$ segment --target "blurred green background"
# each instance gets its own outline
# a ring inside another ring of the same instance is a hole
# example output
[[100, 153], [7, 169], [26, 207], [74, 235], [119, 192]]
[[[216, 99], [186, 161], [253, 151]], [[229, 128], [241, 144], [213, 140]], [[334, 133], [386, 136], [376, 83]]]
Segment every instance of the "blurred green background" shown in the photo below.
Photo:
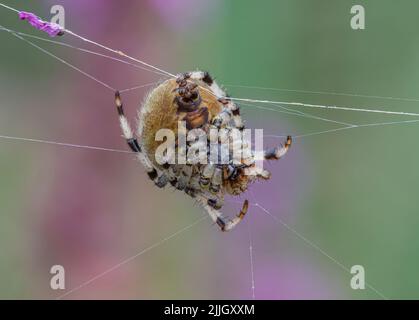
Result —
[[[249, 247], [249, 229], [253, 238], [255, 295], [256, 299], [382, 299], [419, 298], [419, 219], [417, 191], [419, 186], [417, 138], [419, 126], [415, 123], [350, 129], [296, 139], [293, 148], [286, 158], [266, 166], [274, 173], [271, 181], [253, 185], [247, 196], [252, 203], [257, 202], [301, 236], [294, 233], [253, 205], [245, 221], [231, 233], [221, 234], [208, 219], [166, 241], [162, 240], [206, 214], [182, 193], [156, 189], [148, 180], [141, 166], [131, 155], [7, 139], [3, 136], [21, 137], [126, 150], [114, 111], [112, 93], [87, 78], [7, 33], [0, 31], [0, 96], [0, 298], [56, 298], [156, 243], [150, 250], [72, 293], [64, 298], [213, 299], [252, 299]], [[136, 1], [76, 1], [2, 1], [13, 7], [49, 18], [51, 5], [62, 4], [66, 11], [66, 28], [175, 73], [198, 69], [209, 70], [232, 96], [385, 110], [418, 112], [419, 58], [419, 2], [411, 0], [396, 1], [384, 0], [354, 1], [345, 0], [229, 1], [158, 0]], [[126, 88], [158, 80], [155, 75], [67, 48], [36, 41], [39, 45], [117, 88]], [[242, 105], [242, 111], [248, 127], [264, 128], [266, 135], [302, 135], [338, 128], [343, 125]], [[362, 124], [416, 119], [411, 117], [305, 108], [297, 110], [342, 122]], [[16, 14], [0, 7], [0, 24], [13, 30], [44, 36], [17, 19]], [[354, 265], [364, 265], [367, 283], [377, 289], [351, 290], [351, 274], [343, 269]], [[62, 264], [66, 271], [66, 291], [52, 291], [49, 286], [51, 265]], [[350, 8], [357, 3], [366, 9], [366, 30], [352, 31]], [[146, 89], [128, 92], [124, 98], [128, 115], [133, 120]], [[309, 91], [409, 98], [413, 101], [238, 87], [249, 86]], [[235, 199], [222, 210], [227, 214], [235, 214], [243, 198]], [[80, 46], [86, 46], [68, 35], [58, 40]], [[281, 140], [270, 138], [264, 142], [273, 146]]]

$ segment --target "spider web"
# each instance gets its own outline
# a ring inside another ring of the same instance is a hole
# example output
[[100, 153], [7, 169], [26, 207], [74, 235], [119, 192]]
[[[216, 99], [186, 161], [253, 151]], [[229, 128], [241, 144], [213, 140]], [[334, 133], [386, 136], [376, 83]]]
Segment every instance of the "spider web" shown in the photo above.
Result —
[[[340, 126], [325, 130], [294, 134], [293, 138], [298, 140], [321, 135], [333, 134], [341, 131], [361, 129], [369, 127], [373, 128], [387, 126], [407, 125], [419, 122], [419, 113], [405, 111], [389, 110], [385, 108], [364, 108], [357, 106], [341, 106], [314, 104], [290, 101], [278, 101], [236, 97], [228, 97], [238, 102], [241, 107], [285, 114], [291, 116], [304, 118], [315, 121], [319, 121]], [[110, 48], [81, 36], [69, 30], [65, 33], [113, 54], [109, 55], [59, 41], [55, 41], [30, 34], [15, 31], [0, 25], [0, 31], [6, 32], [45, 54], [79, 73], [113, 93], [117, 90], [111, 85], [84, 71], [33, 42], [32, 40], [41, 41], [79, 51], [89, 55], [105, 58], [144, 71], [150, 72], [164, 78], [176, 77], [174, 74], [130, 56], [118, 50]], [[58, 298], [63, 298], [89, 285], [113, 271], [182, 234], [207, 219], [206, 215], [197, 220], [154, 243], [135, 254], [114, 265], [76, 287], [69, 290]], [[331, 113], [335, 111], [359, 113], [379, 114], [388, 117], [403, 117], [403, 120], [399, 120], [364, 123], [354, 123], [323, 117], [306, 112], [308, 110], [324, 110]], [[252, 199], [251, 205], [273, 219], [273, 220], [347, 273], [351, 273], [349, 268], [285, 222], [260, 204], [251, 192]], [[402, 97], [368, 95], [351, 93], [299, 90], [239, 85], [230, 84], [225, 86], [232, 87], [270, 91], [276, 91], [295, 92], [322, 95], [342, 96], [395, 101], [419, 102], [419, 99]], [[65, 142], [40, 139], [32, 137], [19, 137], [7, 135], [0, 135], [0, 139], [33, 143], [39, 143], [71, 148], [86, 149], [107, 152], [112, 152], [132, 155], [132, 152], [121, 149], [114, 149], [103, 146], [80, 145]], [[250, 284], [250, 294], [252, 298], [256, 298], [257, 288], [255, 280], [255, 266], [253, 238], [251, 225], [248, 221], [248, 244]], [[155, 85], [158, 81], [144, 84], [119, 90], [121, 93]], [[366, 283], [367, 287], [383, 299], [387, 297], [370, 284]], [[273, 139], [281, 139], [287, 136], [283, 133], [264, 135]], [[18, 10], [4, 5], [0, 3], [1, 7], [18, 12]]]

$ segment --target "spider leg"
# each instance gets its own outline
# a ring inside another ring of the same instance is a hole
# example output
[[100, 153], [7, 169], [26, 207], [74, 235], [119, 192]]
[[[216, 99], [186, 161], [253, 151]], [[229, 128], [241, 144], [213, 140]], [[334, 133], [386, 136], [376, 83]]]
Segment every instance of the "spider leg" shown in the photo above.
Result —
[[193, 173], [193, 167], [190, 165], [181, 165], [180, 168], [179, 173], [175, 181], [174, 185], [176, 189], [183, 191], [191, 195], [190, 192], [189, 183]]
[[240, 109], [237, 105], [230, 101], [229, 104], [232, 105], [230, 108], [232, 111], [233, 118], [233, 122], [236, 128], [240, 130], [243, 130], [244, 128], [244, 124], [240, 114]]
[[265, 150], [263, 156], [265, 160], [278, 160], [284, 156], [287, 152], [291, 146], [292, 142], [292, 137], [288, 136], [285, 142], [281, 144], [278, 147], [270, 149]]
[[119, 91], [118, 90], [115, 94], [115, 103], [117, 107], [121, 129], [129, 147], [130, 147], [133, 152], [140, 153], [142, 152], [141, 147], [140, 148], [137, 138], [133, 137], [133, 132], [127, 118], [126, 117], [124, 113], [123, 106]]
[[153, 166], [150, 161], [147, 157], [142, 151], [137, 139], [134, 135], [131, 127], [124, 113], [123, 106], [120, 94], [118, 91], [115, 94], [115, 102], [118, 112], [120, 125], [125, 139], [127, 143], [131, 150], [137, 154], [137, 156], [146, 169], [148, 175], [151, 180], [153, 180], [156, 185], [161, 188], [165, 186], [168, 182], [167, 176], [163, 174], [159, 175], [157, 171]]
[[202, 81], [208, 85], [209, 86], [213, 85], [214, 84], [214, 80], [207, 71], [195, 71], [189, 73], [190, 78], [193, 79]]
[[199, 182], [200, 186], [200, 187], [205, 189], [209, 187], [210, 182], [215, 170], [215, 165], [213, 164], [206, 164], [208, 165], [204, 165], [203, 169], [202, 169]]
[[210, 182], [209, 191], [214, 194], [217, 194], [220, 190], [222, 182], [223, 176], [223, 171], [222, 166], [217, 165], [215, 168], [213, 175], [211, 178]]
[[219, 101], [220, 102], [224, 105], [224, 110], [228, 110], [227, 111], [230, 116], [229, 122], [231, 119], [236, 129], [242, 130], [244, 129], [244, 125], [240, 114], [240, 107], [228, 98], [220, 98]]
[[178, 73], [176, 80], [179, 86], [185, 86], [187, 84], [187, 80], [190, 79], [191, 75], [191, 73], [187, 72], [179, 74]]
[[253, 166], [245, 168], [243, 171], [244, 175], [251, 176], [253, 176], [264, 179], [266, 180], [270, 178], [271, 174], [270, 172], [255, 165], [253, 165]]
[[208, 213], [214, 222], [220, 227], [221, 231], [229, 231], [233, 229], [240, 221], [242, 221], [248, 209], [248, 200], [244, 201], [242, 208], [238, 215], [231, 220], [226, 221], [222, 216], [222, 213], [208, 203], [212, 200], [208, 200], [202, 196], [197, 196], [198, 201]]
[[204, 71], [196, 71], [188, 74], [191, 79], [193, 79], [201, 81], [208, 85], [213, 93], [215, 94], [217, 98], [225, 97], [226, 94], [219, 86], [214, 80], [208, 72]]
[[218, 101], [223, 104], [223, 108], [221, 112], [213, 119], [212, 124], [219, 128], [220, 128], [228, 124], [232, 121], [235, 127], [241, 131], [244, 129], [244, 125], [242, 119], [240, 115], [240, 108], [233, 102], [227, 98], [219, 98]]
[[265, 179], [269, 179], [271, 175], [270, 172], [259, 167], [254, 164], [254, 160], [278, 160], [284, 156], [287, 152], [291, 146], [292, 142], [292, 137], [288, 136], [285, 142], [281, 144], [277, 147], [269, 149], [263, 151], [263, 153], [255, 156], [253, 160], [253, 164], [248, 167], [244, 169], [244, 174], [247, 175], [255, 176], [259, 178]]
[[201, 188], [199, 184], [200, 178], [200, 173], [198, 169], [196, 168], [192, 168], [192, 173], [186, 189], [185, 188], [185, 193], [186, 193], [193, 198], [195, 198], [197, 193], [197, 190], [201, 190]]
[[219, 193], [222, 184], [223, 176], [223, 167], [219, 165], [211, 164], [206, 164], [201, 171], [199, 183], [201, 188], [206, 189], [210, 191], [210, 193], [215, 194]]
[[224, 196], [222, 195], [218, 195], [220, 196], [212, 197], [208, 198], [207, 203], [210, 206], [216, 210], [220, 210], [223, 207], [224, 203]]

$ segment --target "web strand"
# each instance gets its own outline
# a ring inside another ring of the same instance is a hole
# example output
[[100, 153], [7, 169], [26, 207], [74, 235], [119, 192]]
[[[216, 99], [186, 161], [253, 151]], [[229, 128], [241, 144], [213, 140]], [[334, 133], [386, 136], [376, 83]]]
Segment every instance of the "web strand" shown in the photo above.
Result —
[[83, 41], [97, 46], [110, 52], [117, 54], [135, 62], [139, 63], [167, 75], [168, 76], [172, 77], [176, 77], [175, 75], [164, 70], [147, 63], [141, 60], [132, 57], [119, 50], [116, 50], [96, 42], [88, 39], [77, 34], [69, 30], [65, 29], [66, 32]]
[[1, 6], [11, 11], [13, 11], [17, 13], [21, 12], [20, 11], [16, 9], [6, 5], [2, 3], [0, 3], [0, 7]]
[[70, 290], [64, 294], [58, 297], [57, 300], [59, 300], [87, 286], [101, 278], [118, 269], [124, 265], [131, 262], [146, 253], [176, 237], [195, 226], [209, 217], [204, 216], [191, 224], [179, 230], [167, 237], [166, 237], [150, 246], [142, 250], [136, 254], [132, 256], [109, 268], [103, 272], [93, 277], [89, 280], [74, 288]]
[[146, 71], [167, 77], [167, 75], [163, 73], [147, 68], [141, 65], [136, 64], [114, 57], [97, 52], [90, 50], [71, 45], [67, 43], [48, 39], [33, 35], [21, 32], [6, 28], [4, 26], [0, 26], [0, 31], [3, 31], [20, 35], [20, 36], [34, 39], [53, 44], [69, 48], [93, 55], [101, 57], [118, 62]]
[[378, 99], [395, 101], [414, 102], [419, 102], [419, 99], [415, 98], [395, 97], [388, 96], [370, 95], [361, 94], [353, 93], [331, 92], [327, 91], [311, 91], [307, 90], [289, 89], [279, 88], [265, 87], [255, 86], [239, 85], [227, 84], [226, 87], [231, 87], [251, 89], [255, 89], [271, 91], [291, 92], [300, 93], [310, 94], [327, 95], [341, 96], [354, 97], [374, 99]]
[[411, 116], [415, 116], [415, 117], [419, 116], [419, 113], [415, 113], [399, 111], [390, 111], [374, 109], [366, 109], [355, 107], [348, 107], [334, 106], [324, 105], [310, 104], [298, 102], [271, 101], [269, 100], [260, 100], [244, 98], [225, 97], [223, 98], [239, 101], [258, 103], [267, 104], [282, 105], [286, 105], [294, 107], [304, 107], [322, 109], [348, 111], [358, 112], [375, 113], [391, 115]]
[[[261, 100], [245, 98], [227, 97], [222, 97], [224, 98], [231, 99], [237, 101], [259, 103], [267, 104], [286, 105], [294, 107], [303, 107], [336, 110], [359, 112], [377, 113], [390, 115], [419, 116], [419, 113], [406, 112], [394, 111], [390, 111], [374, 109], [369, 109], [353, 107], [346, 107], [312, 104], [297, 102], [274, 101], [266, 100]], [[155, 70], [164, 74], [171, 77], [176, 77], [175, 75], [169, 72], [138, 59], [132, 57], [119, 50], [113, 49], [104, 45], [84, 37], [68, 29], [64, 29], [65, 32], [85, 42], [99, 47], [103, 49], [126, 58], [133, 61]], [[15, 12], [19, 12], [18, 10], [5, 5], [0, 3], [1, 6], [5, 8]], [[20, 37], [23, 41], [29, 41], [21, 37]], [[79, 71], [86, 75], [82, 70]], [[206, 91], [211, 91], [205, 88], [204, 88]], [[13, 34], [17, 37], [19, 35]], [[101, 84], [107, 86], [107, 85], [103, 83]], [[59, 59], [59, 58], [52, 55], [54, 57]], [[39, 49], [43, 51], [45, 49]], [[36, 45], [32, 44], [36, 47]], [[92, 77], [88, 75], [87, 76]]]
[[[0, 139], [7, 140], [11, 140], [25, 142], [40, 143], [60, 146], [73, 148], [86, 149], [98, 150], [103, 151], [115, 152], [119, 153], [134, 154], [133, 152], [124, 150], [99, 147], [66, 143], [54, 141], [37, 139], [31, 138], [18, 137], [6, 135], [0, 135]], [[393, 122], [375, 123], [366, 124], [347, 127], [343, 127], [329, 130], [315, 132], [307, 134], [297, 135], [293, 137], [297, 139], [300, 139], [312, 136], [321, 135], [341, 131], [358, 128], [374, 127], [381, 126], [393, 125], [414, 123], [419, 122], [419, 118], [418, 120], [410, 120]], [[282, 138], [286, 137], [286, 135], [265, 135], [266, 138]]]
[[240, 106], [247, 106], [252, 107], [257, 109], [266, 110], [274, 112], [288, 114], [307, 118], [312, 119], [339, 124], [347, 126], [357, 126], [355, 125], [350, 123], [334, 120], [328, 118], [320, 117], [306, 113], [297, 110], [293, 110], [288, 108], [282, 107], [284, 106], [274, 105], [278, 108], [283, 110], [283, 111], [258, 105], [252, 104], [240, 103]]
[[[301, 240], [320, 253], [331, 261], [338, 266], [343, 270], [348, 273], [350, 273], [350, 269], [348, 268], [317, 245], [308, 239], [300, 233], [276, 216], [274, 215], [268, 210], [259, 204], [257, 203], [253, 206], [257, 207], [274, 220], [279, 223], [289, 231], [299, 238]], [[389, 299], [369, 283], [365, 282], [366, 286], [372, 290], [378, 295], [385, 300]]]
[[[415, 123], [419, 122], [419, 119], [415, 120], [409, 120], [399, 121], [387, 122], [373, 123], [356, 125], [348, 126], [332, 129], [322, 131], [318, 131], [306, 134], [294, 135], [293, 138], [296, 139], [306, 138], [307, 137], [320, 135], [337, 132], [351, 129], [362, 128], [381, 126], [395, 125], [402, 124], [406, 124]], [[270, 135], [266, 135], [263, 137], [270, 138], [283, 138], [287, 136], [288, 135], [280, 135], [268, 134]]]
[[138, 85], [130, 88], [119, 90], [120, 93], [123, 93], [139, 89], [146, 87], [157, 85], [160, 82], [153, 82], [145, 84], [142, 85]]
[[[69, 67], [98, 83], [106, 88], [114, 92], [117, 90], [105, 82], [98, 79], [92, 75], [84, 71], [63, 59], [59, 57], [29, 40], [24, 38], [20, 33], [17, 33], [0, 25], [0, 30], [6, 31], [17, 38], [25, 42], [39, 50], [44, 53], [50, 56]], [[125, 89], [119, 90], [121, 93], [130, 91], [154, 85], [158, 83], [158, 82], [154, 82], [142, 85], [139, 85]], [[119, 59], [100, 54], [101, 53], [92, 52], [87, 50], [87, 52], [114, 60], [124, 63], [127, 63], [133, 66], [138, 67], [132, 64]], [[43, 39], [49, 42], [52, 40]], [[86, 51], [85, 49], [79, 49], [82, 51]], [[59, 42], [52, 41], [52, 42], [59, 43]], [[139, 68], [144, 69], [140, 66]]]
[[329, 133], [346, 130], [358, 128], [362, 128], [380, 126], [396, 125], [400, 124], [404, 124], [415, 123], [419, 122], [419, 118], [418, 120], [412, 120], [398, 121], [388, 122], [374, 123], [357, 125], [328, 130], [306, 134], [300, 135], [295, 136], [296, 139], [303, 138], [311, 136], [319, 135], [327, 133]]
[[108, 148], [92, 146], [83, 145], [67, 143], [54, 141], [45, 140], [29, 138], [17, 137], [12, 136], [0, 135], [0, 139], [7, 140], [15, 141], [28, 142], [35, 143], [46, 144], [65, 147], [83, 149], [87, 149], [101, 151], [115, 152], [115, 153], [136, 154], [132, 152], [124, 150]]
[[[169, 72], [159, 68], [139, 59], [137, 59], [126, 54], [123, 51], [110, 48], [105, 45], [99, 43], [82, 36], [68, 29], [62, 29], [65, 33], [66, 34], [72, 35], [72, 36], [92, 45], [96, 46], [105, 50], [126, 58], [130, 60], [150, 68], [162, 73], [166, 75], [171, 77], [175, 77], [175, 75]], [[21, 12], [20, 11], [16, 9], [6, 5], [0, 3], [0, 6], [17, 13]]]
[[94, 81], [100, 84], [106, 88], [113, 91], [113, 92], [117, 91], [114, 88], [102, 81], [93, 76], [77, 67], [73, 65], [61, 58], [51, 53], [43, 48], [15, 33], [11, 32], [12, 35], [34, 47], [44, 53], [73, 69], [84, 75]]
[[246, 98], [240, 98], [236, 97], [228, 96], [219, 97], [209, 89], [202, 86], [200, 86], [201, 89], [207, 92], [217, 98], [219, 98], [241, 102], [246, 102], [263, 104], [280, 105], [285, 105], [293, 107], [303, 107], [319, 109], [337, 110], [357, 112], [374, 113], [390, 115], [413, 116], [418, 117], [419, 113], [406, 112], [402, 111], [391, 111], [374, 109], [353, 107], [345, 107], [329, 105], [324, 105], [312, 104], [297, 102], [274, 101], [270, 100], [262, 100]]
[[253, 244], [253, 240], [252, 236], [250, 223], [248, 222], [248, 227], [249, 247], [249, 255], [250, 263], [251, 283], [251, 288], [252, 298], [253, 300], [256, 298], [255, 291], [255, 286], [254, 267], [254, 259]]

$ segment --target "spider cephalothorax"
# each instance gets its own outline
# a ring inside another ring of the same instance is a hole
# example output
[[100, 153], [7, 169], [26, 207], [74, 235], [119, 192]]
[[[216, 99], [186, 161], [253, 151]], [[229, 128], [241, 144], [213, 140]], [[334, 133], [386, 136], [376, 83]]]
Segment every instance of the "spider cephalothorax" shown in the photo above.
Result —
[[[177, 77], [164, 81], [149, 93], [139, 113], [139, 125], [136, 135], [132, 131], [124, 114], [120, 94], [116, 92], [116, 103], [120, 119], [121, 128], [129, 146], [137, 154], [139, 159], [145, 167], [150, 178], [159, 187], [163, 187], [168, 184], [196, 199], [206, 210], [217, 225], [224, 231], [230, 230], [240, 222], [248, 210], [248, 200], [244, 201], [243, 206], [239, 214], [231, 220], [225, 220], [220, 211], [226, 194], [237, 195], [245, 191], [250, 183], [258, 178], [269, 179], [270, 173], [256, 165], [255, 158], [252, 152], [239, 162], [216, 163], [210, 160], [198, 163], [161, 163], [156, 160], [156, 152], [161, 142], [155, 140], [157, 132], [163, 128], [177, 133], [176, 138], [175, 153], [180, 151], [181, 147], [178, 143], [179, 122], [185, 124], [184, 131], [189, 132], [194, 129], [200, 129], [207, 133], [214, 129], [222, 129], [227, 131], [235, 129], [243, 130], [244, 126], [240, 114], [240, 109], [217, 84], [207, 72], [196, 71], [182, 74]], [[292, 144], [290, 135], [280, 147], [264, 151], [263, 158], [267, 160], [282, 158]], [[141, 137], [141, 141], [137, 141], [137, 136]], [[191, 146], [186, 143], [186, 150]]]

